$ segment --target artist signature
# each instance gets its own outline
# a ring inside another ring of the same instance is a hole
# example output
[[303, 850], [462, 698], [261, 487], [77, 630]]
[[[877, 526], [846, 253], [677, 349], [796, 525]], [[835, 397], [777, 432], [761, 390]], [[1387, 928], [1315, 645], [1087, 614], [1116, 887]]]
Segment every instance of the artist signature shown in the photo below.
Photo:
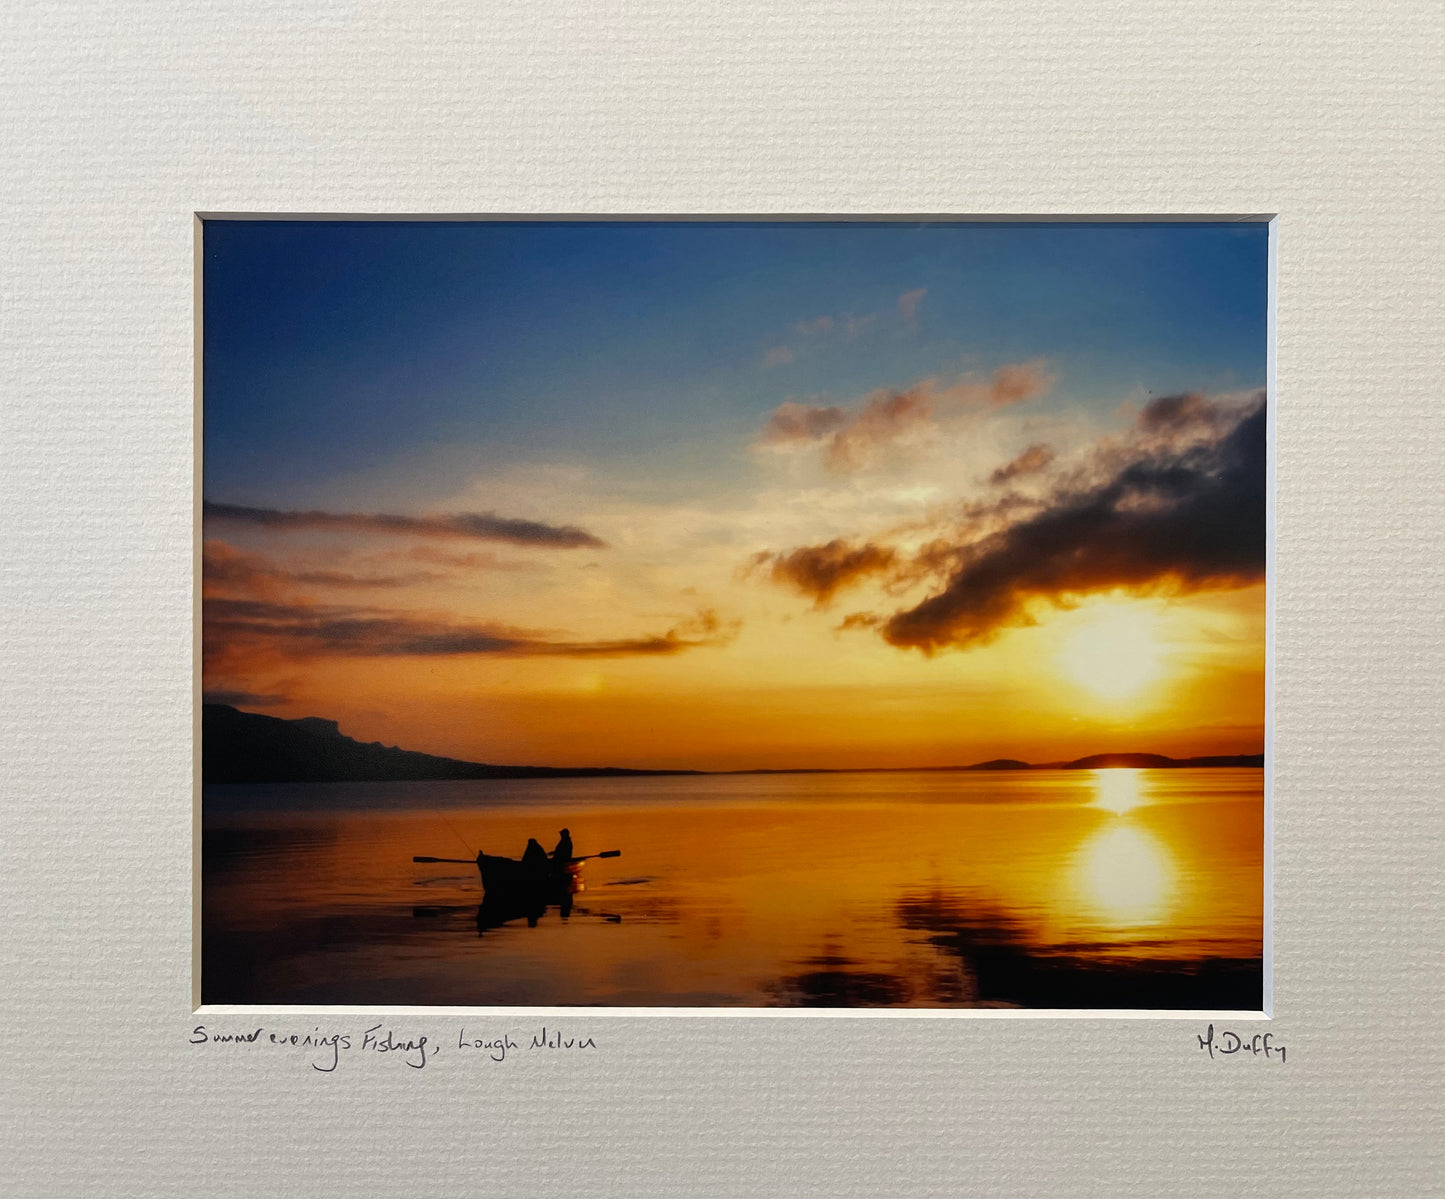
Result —
[[1274, 1043], [1272, 1033], [1255, 1034], [1249, 1037], [1244, 1037], [1230, 1030], [1221, 1030], [1217, 1033], [1214, 1025], [1210, 1024], [1206, 1033], [1196, 1036], [1200, 1050], [1207, 1050], [1211, 1059], [1218, 1055], [1227, 1057], [1242, 1053], [1271, 1060], [1276, 1057], [1281, 1064], [1286, 1063], [1287, 1053], [1285, 1045]]

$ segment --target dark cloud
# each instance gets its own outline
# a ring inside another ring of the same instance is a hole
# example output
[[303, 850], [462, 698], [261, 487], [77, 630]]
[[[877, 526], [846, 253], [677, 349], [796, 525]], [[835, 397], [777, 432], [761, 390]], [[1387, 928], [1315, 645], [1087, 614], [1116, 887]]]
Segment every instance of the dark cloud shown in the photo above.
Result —
[[[959, 505], [949, 516], [949, 529], [904, 554], [889, 542], [938, 529], [932, 519], [871, 540], [845, 539], [755, 557], [752, 568], [766, 568], [769, 579], [806, 594], [820, 607], [847, 585], [870, 576], [879, 577], [890, 592], [926, 585], [933, 593], [917, 605], [889, 616], [864, 611], [847, 616], [840, 629], [875, 628], [890, 644], [929, 652], [986, 641], [1004, 627], [1031, 623], [1030, 609], [1037, 601], [1067, 605], [1086, 594], [1117, 589], [1138, 593], [1226, 589], [1251, 585], [1263, 580], [1265, 552], [1265, 401], [1262, 393], [1246, 401], [1170, 395], [1150, 402], [1125, 434], [1104, 439], [1044, 496], [1027, 496], [1011, 491], [992, 499]], [[1046, 467], [1053, 458], [1047, 447], [1032, 446], [995, 474], [995, 481]]]
[[886, 571], [897, 563], [897, 554], [893, 549], [869, 543], [858, 545], [839, 539], [818, 546], [804, 547], [785, 554], [760, 554], [754, 560], [754, 567], [766, 567], [772, 581], [791, 587], [811, 597], [820, 606], [826, 604], [838, 590], [865, 577]]
[[477, 655], [510, 657], [609, 657], [671, 655], [698, 647], [723, 644], [735, 636], [736, 626], [722, 622], [713, 611], [705, 611], [659, 635], [600, 641], [568, 641], [539, 632], [493, 623], [466, 623], [385, 610], [269, 600], [208, 597], [203, 601], [203, 628], [207, 651], [215, 656], [230, 656], [243, 647], [270, 650], [287, 657], [343, 656], [348, 657], [448, 656]]
[[[1094, 488], [1055, 496], [1043, 509], [956, 551], [957, 565], [940, 592], [887, 620], [881, 634], [893, 645], [931, 651], [985, 640], [1003, 627], [1027, 623], [1029, 601], [1068, 602], [1069, 598], [1109, 589], [1190, 591], [1248, 586], [1263, 579], [1265, 559], [1265, 410], [1262, 399], [1220, 437], [1146, 451]], [[1222, 421], [1224, 409], [1179, 396], [1153, 402], [1141, 415], [1138, 428], [1150, 434], [1185, 421], [1197, 427], [1203, 416]]]
[[1043, 470], [1055, 460], [1055, 453], [1049, 446], [1039, 443], [1029, 446], [1008, 463], [994, 470], [990, 476], [990, 482], [997, 487], [1017, 478], [1037, 473]]
[[1207, 398], [1196, 393], [1183, 393], [1153, 398], [1147, 403], [1140, 414], [1137, 423], [1139, 428], [1147, 433], [1172, 432], [1214, 423], [1221, 409]]
[[566, 548], [603, 548], [605, 543], [587, 531], [573, 526], [557, 526], [534, 521], [500, 517], [490, 513], [468, 513], [423, 517], [397, 515], [281, 510], [249, 507], [205, 501], [203, 512], [204, 520], [244, 524], [271, 529], [315, 528], [368, 533], [388, 533], [443, 538], [465, 538], [505, 542], [518, 545]]
[[[977, 501], [959, 505], [951, 515], [952, 537], [934, 537], [905, 555], [881, 539], [866, 541], [839, 539], [786, 552], [763, 552], [753, 556], [744, 573], [764, 572], [770, 581], [812, 597], [817, 607], [825, 607], [838, 592], [870, 576], [880, 579], [889, 591], [906, 588], [927, 579], [944, 579], [958, 566], [960, 539], [973, 539], [1022, 512], [1037, 512], [1044, 502], [1011, 491], [985, 502]], [[857, 613], [846, 618], [840, 628], [880, 625], [884, 619], [872, 613]], [[895, 528], [892, 536], [912, 536], [934, 527], [932, 521]]]

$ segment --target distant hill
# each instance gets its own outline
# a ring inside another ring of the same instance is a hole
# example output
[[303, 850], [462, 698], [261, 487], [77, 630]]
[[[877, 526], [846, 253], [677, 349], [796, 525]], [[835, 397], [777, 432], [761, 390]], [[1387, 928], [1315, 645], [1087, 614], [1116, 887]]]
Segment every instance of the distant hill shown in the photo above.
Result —
[[202, 776], [205, 783], [243, 783], [595, 777], [698, 773], [686, 771], [653, 771], [612, 768], [566, 768], [494, 765], [468, 762], [372, 743], [362, 743], [340, 733], [338, 722], [315, 717], [289, 720], [242, 711], [224, 704], [204, 704], [202, 722]]
[[[239, 710], [226, 704], [204, 704], [202, 728], [202, 776], [205, 783], [248, 783], [612, 777], [699, 775], [705, 771], [518, 766], [475, 763], [385, 746], [378, 742], [362, 743], [342, 734], [336, 721], [315, 717], [288, 720]], [[1000, 758], [965, 766], [934, 767], [930, 770], [993, 771], [1052, 769], [1263, 767], [1263, 754], [1200, 757], [1181, 759], [1146, 753], [1096, 754], [1071, 761], [1033, 765], [1016, 759]], [[796, 770], [729, 771], [735, 774], [833, 773], [823, 768]]]
[[1228, 767], [1263, 767], [1263, 754], [1243, 755], [1220, 755], [1179, 759], [1148, 753], [1109, 753], [1093, 755], [1067, 762], [1052, 763], [1040, 768], [1067, 769], [1096, 769], [1119, 768], [1154, 769]]

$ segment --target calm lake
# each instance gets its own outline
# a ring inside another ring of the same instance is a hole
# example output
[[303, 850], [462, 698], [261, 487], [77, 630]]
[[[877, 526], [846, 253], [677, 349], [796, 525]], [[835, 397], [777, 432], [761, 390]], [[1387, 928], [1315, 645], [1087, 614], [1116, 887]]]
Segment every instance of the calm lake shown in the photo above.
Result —
[[[208, 786], [203, 791], [202, 1002], [254, 1004], [957, 1007], [1247, 1009], [1262, 1007], [1263, 772], [1255, 768], [1093, 771], [924, 772], [286, 785]], [[557, 905], [531, 915], [486, 907], [475, 865], [413, 864], [414, 854], [473, 859], [477, 850], [519, 858], [529, 836], [551, 848], [566, 825], [579, 855], [619, 848], [622, 857], [589, 862], [568, 914]]]

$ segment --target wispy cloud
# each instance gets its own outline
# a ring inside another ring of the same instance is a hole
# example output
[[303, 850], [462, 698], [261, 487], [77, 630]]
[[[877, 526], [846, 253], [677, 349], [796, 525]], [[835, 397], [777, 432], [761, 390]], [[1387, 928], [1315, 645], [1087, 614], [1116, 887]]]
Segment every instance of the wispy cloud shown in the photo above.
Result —
[[436, 571], [416, 571], [400, 574], [368, 574], [349, 571], [320, 569], [296, 570], [281, 567], [261, 555], [245, 553], [222, 541], [208, 539], [203, 545], [203, 581], [209, 590], [267, 592], [284, 586], [295, 585], [329, 588], [400, 588], [436, 580], [445, 576]]
[[990, 474], [989, 481], [996, 486], [1000, 486], [1017, 478], [1037, 474], [1049, 466], [1055, 459], [1056, 455], [1052, 448], [1042, 443], [1035, 443], [1027, 447], [1014, 458]]
[[902, 390], [878, 390], [850, 406], [827, 406], [789, 401], [776, 409], [754, 442], [755, 448], [783, 451], [820, 450], [824, 466], [833, 473], [847, 474], [875, 465], [891, 451], [931, 438], [941, 424], [1026, 400], [1047, 392], [1057, 378], [1041, 360], [1002, 366], [986, 379], [969, 375], [947, 382], [931, 377]]
[[445, 570], [468, 571], [534, 572], [542, 568], [534, 559], [524, 560], [503, 558], [490, 551], [456, 552], [429, 544], [420, 544], [405, 550], [380, 555], [370, 560], [403, 560], [437, 566]]
[[466, 538], [503, 542], [524, 546], [541, 546], [561, 548], [603, 548], [605, 543], [586, 530], [573, 526], [561, 526], [535, 521], [501, 517], [493, 513], [465, 513], [421, 517], [387, 514], [339, 513], [312, 510], [304, 511], [248, 507], [207, 501], [202, 509], [205, 521], [239, 524], [276, 530], [303, 529], [328, 529], [351, 532], [397, 534], [437, 538]]
[[927, 288], [918, 288], [903, 293], [898, 300], [898, 311], [903, 320], [911, 324], [916, 321], [919, 308], [927, 292]]
[[825, 314], [814, 318], [797, 322], [793, 327], [794, 333], [802, 337], [808, 337], [819, 336], [832, 331], [837, 323], [832, 315]]
[[382, 609], [256, 599], [209, 597], [203, 601], [203, 628], [207, 651], [216, 658], [231, 658], [248, 647], [290, 658], [334, 656], [351, 658], [458, 656], [595, 658], [670, 655], [701, 647], [725, 644], [736, 635], [736, 625], [723, 622], [714, 611], [704, 611], [660, 634], [605, 640], [571, 640], [541, 631], [488, 622], [466, 622]]
[[910, 326], [915, 324], [920, 305], [927, 293], [926, 287], [903, 292], [896, 300], [896, 317], [890, 311], [876, 312], [847, 312], [835, 314], [827, 313], [796, 321], [789, 329], [787, 338], [770, 347], [762, 355], [761, 364], [766, 370], [794, 362], [804, 347], [831, 337], [853, 340], [876, 326], [882, 327], [899, 322]]

